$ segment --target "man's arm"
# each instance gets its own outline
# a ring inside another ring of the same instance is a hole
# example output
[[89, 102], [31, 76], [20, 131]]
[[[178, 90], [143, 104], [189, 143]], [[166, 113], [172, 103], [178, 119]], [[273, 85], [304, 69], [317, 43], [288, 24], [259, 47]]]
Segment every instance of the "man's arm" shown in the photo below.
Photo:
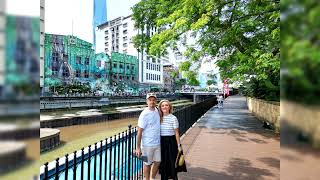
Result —
[[139, 158], [141, 154], [141, 140], [143, 128], [138, 127], [137, 142], [136, 156]]

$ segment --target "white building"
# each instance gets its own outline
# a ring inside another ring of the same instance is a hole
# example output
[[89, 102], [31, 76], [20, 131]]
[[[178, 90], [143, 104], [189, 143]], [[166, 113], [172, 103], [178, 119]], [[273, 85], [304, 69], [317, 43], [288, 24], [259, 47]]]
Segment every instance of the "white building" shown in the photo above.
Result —
[[[133, 37], [142, 32], [134, 27], [134, 22], [131, 15], [128, 16], [116, 18], [98, 26], [96, 33], [96, 53], [103, 52], [110, 55], [112, 51], [126, 54], [138, 57], [139, 61], [139, 82], [143, 84], [150, 84], [163, 85], [163, 62], [166, 57], [160, 58], [149, 56], [144, 53], [143, 57], [137, 50], [134, 46], [132, 41]], [[142, 33], [146, 33], [151, 36], [156, 33], [156, 28], [152, 28], [152, 29], [148, 31], [146, 30]], [[104, 38], [101, 36], [104, 35]]]
[[0, 97], [1, 97], [3, 90], [3, 88], [5, 84], [5, 30], [6, 24], [5, 7], [5, 2], [6, 1], [2, 0], [0, 2]]
[[45, 20], [44, 22], [45, 16], [45, 0], [40, 0], [40, 89], [41, 93], [43, 91], [44, 83], [44, 48], [45, 26]]

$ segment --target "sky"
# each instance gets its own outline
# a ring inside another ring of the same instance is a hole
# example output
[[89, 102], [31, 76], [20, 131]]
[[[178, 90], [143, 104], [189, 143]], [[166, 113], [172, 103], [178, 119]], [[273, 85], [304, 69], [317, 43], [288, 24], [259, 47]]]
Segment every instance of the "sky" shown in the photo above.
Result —
[[[25, 16], [30, 16], [35, 17], [40, 16], [40, 0], [6, 0], [5, 5], [6, 9], [6, 13], [14, 15]], [[0, 0], [2, 1], [4, 0]]]
[[[92, 25], [93, 7], [93, 0], [45, 0], [45, 32], [55, 34], [70, 35], [72, 34], [84, 40], [92, 43], [93, 41]], [[129, 9], [140, 0], [107, 0], [107, 19], [111, 20], [120, 16], [126, 16], [131, 14], [133, 12]], [[73, 28], [71, 27], [73, 23]]]

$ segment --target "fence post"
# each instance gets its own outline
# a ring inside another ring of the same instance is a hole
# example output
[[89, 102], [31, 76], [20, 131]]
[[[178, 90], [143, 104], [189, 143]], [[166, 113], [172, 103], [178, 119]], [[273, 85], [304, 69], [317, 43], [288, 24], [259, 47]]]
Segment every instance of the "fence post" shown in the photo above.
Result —
[[83, 180], [84, 169], [83, 165], [84, 167], [84, 148], [82, 148], [81, 151], [81, 180]]
[[67, 180], [68, 178], [68, 154], [66, 154], [65, 157], [65, 179]]
[[102, 139], [100, 142], [100, 167], [99, 171], [100, 169], [99, 174], [99, 179], [101, 180], [102, 178]]
[[118, 133], [118, 152], [117, 150], [118, 154], [118, 167], [117, 176], [119, 180], [120, 178], [120, 133]]
[[73, 167], [73, 172], [74, 170], [73, 174], [74, 172], [73, 180], [76, 180], [76, 155], [77, 151], [74, 151], [74, 156]]
[[116, 179], [116, 158], [117, 160], [116, 155], [116, 151], [117, 153], [116, 149], [117, 143], [116, 139], [116, 135], [114, 135], [114, 154], [113, 161], [114, 159], [113, 164], [114, 169], [113, 172], [114, 173], [113, 175], [114, 179], [113, 177], [114, 180]]
[[47, 180], [48, 178], [48, 162], [47, 162], [43, 165], [45, 165], [44, 174], [44, 180]]
[[89, 149], [88, 152], [89, 150], [88, 154], [89, 152], [88, 159], [88, 178], [86, 179], [90, 180], [90, 171], [91, 157], [91, 145], [89, 145]]
[[130, 175], [131, 167], [130, 168], [131, 162], [131, 158], [130, 160], [131, 152], [132, 152], [131, 149], [131, 135], [132, 137], [131, 128], [133, 126], [129, 125], [128, 128], [129, 126], [129, 135], [128, 140], [129, 138], [128, 145], [128, 179], [130, 179]]
[[121, 171], [122, 169], [121, 174], [121, 179], [123, 179], [124, 175], [123, 176], [124, 168], [126, 167], [123, 166], [125, 161], [124, 160], [124, 132], [122, 132], [122, 139], [121, 154], [121, 163], [122, 161], [121, 166]]
[[97, 153], [97, 143], [94, 143], [94, 149], [95, 147], [94, 154], [94, 180], [96, 180], [96, 172], [97, 166], [96, 168], [97, 164], [96, 166], [97, 162], [97, 157], [96, 159]]
[[111, 176], [112, 166], [112, 135], [110, 138], [110, 143], [109, 158], [110, 158], [109, 163], [109, 180], [111, 180]]
[[59, 178], [59, 158], [56, 158], [56, 162], [55, 173], [55, 180], [58, 180]]

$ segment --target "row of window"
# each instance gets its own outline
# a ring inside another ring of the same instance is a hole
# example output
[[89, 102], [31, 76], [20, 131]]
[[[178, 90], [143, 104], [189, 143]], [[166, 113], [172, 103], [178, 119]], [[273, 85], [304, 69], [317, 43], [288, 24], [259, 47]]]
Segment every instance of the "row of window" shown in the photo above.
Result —
[[150, 63], [145, 64], [148, 66], [146, 68], [150, 70], [156, 71], [160, 71], [160, 65], [158, 65], [154, 64]]
[[[122, 64], [120, 64], [119, 67], [121, 69], [125, 68], [124, 67], [124, 65]], [[113, 68], [117, 68], [118, 66], [117, 64], [113, 64]], [[134, 66], [131, 66], [131, 70], [134, 71]], [[127, 64], [127, 69], [130, 70], [130, 66], [128, 65]]]
[[134, 76], [127, 76], [117, 75], [113, 75], [113, 79], [118, 80], [130, 80], [134, 81], [135, 80]]
[[[118, 37], [115, 41], [113, 38], [112, 42], [112, 46], [114, 43], [119, 44], [119, 40]], [[129, 40], [128, 39], [126, 35], [124, 38], [123, 36], [123, 41]], [[105, 42], [105, 46], [109, 46], [109, 42]], [[124, 42], [123, 46], [126, 46], [127, 44], [128, 43]], [[109, 40], [107, 36], [106, 38], [104, 39], [108, 41]]]
[[160, 81], [160, 75], [147, 73], [146, 76], [147, 74], [146, 78], [147, 80]]
[[[112, 27], [111, 30], [113, 33], [115, 29], [116, 30], [118, 31], [120, 26], [119, 25], [115, 27]], [[124, 23], [122, 26], [124, 27], [122, 28], [127, 28], [128, 27], [128, 23]], [[108, 34], [109, 32], [109, 30], [105, 30], [105, 34]]]
[[[80, 55], [79, 57], [78, 55], [76, 58], [76, 63], [78, 64], [82, 64], [81, 59]], [[90, 61], [88, 57], [86, 57], [85, 60], [84, 64], [87, 65], [89, 65]]]

